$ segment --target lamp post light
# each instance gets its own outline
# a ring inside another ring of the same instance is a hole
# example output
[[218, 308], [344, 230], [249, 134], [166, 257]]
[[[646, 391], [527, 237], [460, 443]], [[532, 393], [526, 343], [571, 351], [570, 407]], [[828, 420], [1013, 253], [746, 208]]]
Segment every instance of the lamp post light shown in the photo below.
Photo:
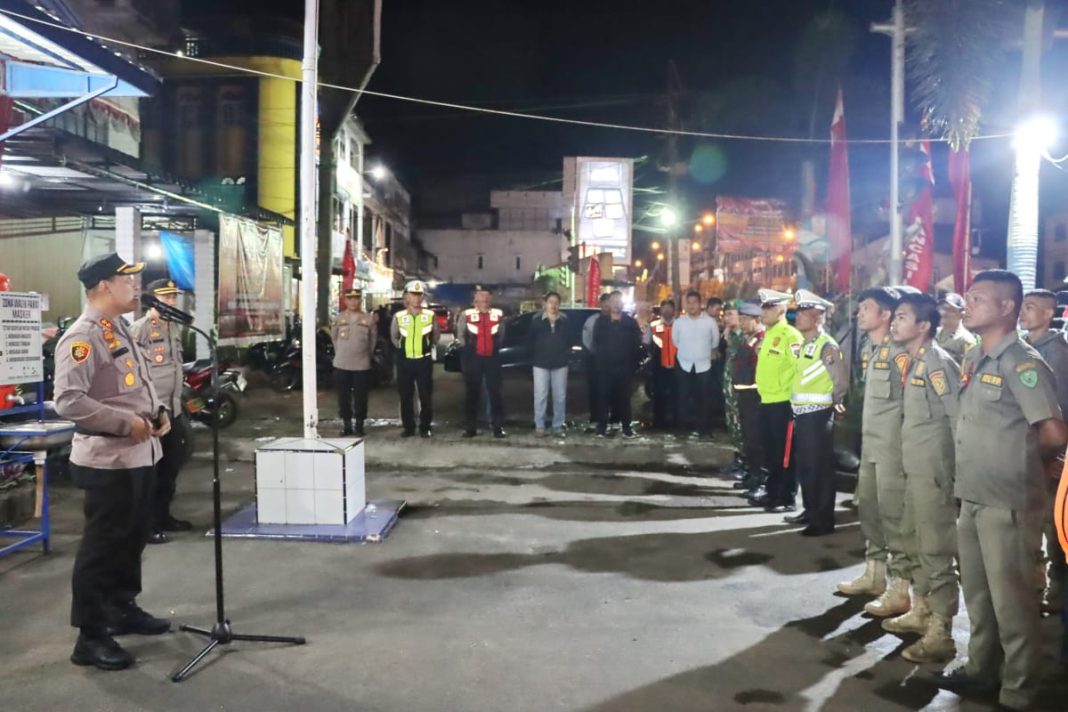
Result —
[[1041, 160], [1057, 136], [1057, 126], [1046, 116], [1034, 116], [1017, 129], [1013, 143], [1016, 156], [1010, 203], [1007, 243], [1007, 268], [1020, 278], [1025, 291], [1034, 289], [1036, 284], [1037, 268], [1039, 210], [1039, 179]]

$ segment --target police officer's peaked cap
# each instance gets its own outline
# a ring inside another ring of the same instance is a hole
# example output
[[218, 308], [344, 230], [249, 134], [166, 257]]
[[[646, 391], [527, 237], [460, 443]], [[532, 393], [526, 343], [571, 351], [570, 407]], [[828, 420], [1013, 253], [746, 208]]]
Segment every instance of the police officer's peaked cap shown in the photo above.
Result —
[[343, 292], [343, 296], [347, 298], [358, 298], [362, 297], [362, 289], [356, 288], [352, 288]]
[[945, 304], [958, 310], [965, 310], [965, 303], [963, 298], [960, 294], [953, 292], [946, 292], [938, 301], [939, 304]]
[[166, 279], [158, 279], [148, 284], [146, 291], [157, 296], [175, 295], [183, 293], [172, 280]]
[[740, 303], [738, 310], [741, 315], [753, 317], [759, 317], [762, 313], [761, 304], [754, 301], [745, 301]]
[[405, 286], [404, 291], [409, 293], [422, 294], [426, 292], [426, 290], [424, 282], [420, 280], [410, 280]]
[[476, 284], [473, 289], [473, 292], [477, 293], [478, 292], [486, 291], [487, 292], [492, 291], [488, 289], [488, 288], [481, 284]]
[[907, 294], [918, 295], [924, 293], [919, 289], [907, 284], [902, 285], [896, 285], [892, 287], [899, 295], [903, 296]]
[[791, 294], [770, 289], [763, 288], [758, 290], [758, 297], [761, 305], [765, 307], [772, 306], [786, 305], [792, 300], [793, 296]]
[[833, 307], [833, 303], [820, 297], [811, 291], [802, 289], [797, 291], [795, 295], [795, 300], [798, 310], [814, 308], [822, 311], [826, 311]]
[[77, 273], [78, 279], [86, 289], [91, 289], [102, 281], [121, 274], [138, 274], [144, 269], [144, 263], [126, 263], [115, 251], [103, 255], [97, 256], [85, 261], [80, 267]]

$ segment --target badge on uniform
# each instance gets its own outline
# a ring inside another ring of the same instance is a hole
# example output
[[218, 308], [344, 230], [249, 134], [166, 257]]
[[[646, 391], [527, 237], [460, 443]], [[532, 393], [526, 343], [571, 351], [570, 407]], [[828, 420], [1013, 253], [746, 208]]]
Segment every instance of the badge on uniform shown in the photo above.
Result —
[[772, 346], [773, 347], [778, 347], [781, 341], [781, 337], [776, 336], [773, 341]]
[[898, 367], [902, 374], [906, 373], [908, 368], [909, 360], [909, 355], [906, 353], [902, 353], [897, 355], [894, 359], [895, 363]]
[[156, 363], [163, 363], [164, 361], [164, 356], [161, 354], [156, 354], [155, 359]]
[[129, 372], [125, 374], [124, 383], [129, 387], [135, 386], [136, 380], [134, 373]]
[[813, 357], [815, 354], [816, 346], [816, 342], [812, 342], [806, 346], [805, 351], [805, 357]]
[[926, 364], [921, 361], [916, 365], [915, 375], [918, 377], [922, 377], [924, 374], [926, 369], [925, 368]]
[[889, 347], [883, 347], [880, 351], [879, 358], [886, 361], [889, 357]]
[[89, 343], [80, 341], [76, 341], [71, 343], [71, 356], [75, 364], [81, 364], [88, 358], [91, 352], [91, 347]]
[[982, 374], [981, 379], [981, 383], [991, 385], [1000, 388], [1002, 387], [1002, 377], [991, 374]]
[[114, 340], [115, 336], [113, 331], [105, 329], [103, 333], [104, 339], [109, 342]]
[[105, 318], [99, 319], [99, 323], [107, 329], [110, 330], [114, 328], [113, 323], [109, 320]]
[[797, 343], [794, 343], [789, 346], [794, 359], [798, 357], [801, 351], [801, 344]]
[[941, 370], [929, 373], [929, 379], [932, 386], [938, 396], [945, 396], [948, 392], [948, 385], [945, 376], [945, 372]]
[[1027, 364], [1022, 365], [1028, 367], [1021, 370], [1021, 367], [1017, 367], [1018, 376], [1021, 383], [1028, 388], [1032, 389], [1036, 387], [1038, 382], [1038, 373], [1032, 361]]

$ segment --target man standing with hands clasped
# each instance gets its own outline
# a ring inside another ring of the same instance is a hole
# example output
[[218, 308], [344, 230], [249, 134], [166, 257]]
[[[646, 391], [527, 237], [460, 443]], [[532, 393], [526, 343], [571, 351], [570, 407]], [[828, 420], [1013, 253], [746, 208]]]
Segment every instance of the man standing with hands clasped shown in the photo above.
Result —
[[345, 310], [338, 315], [330, 329], [335, 352], [333, 363], [339, 402], [339, 415], [343, 423], [342, 436], [365, 436], [364, 422], [367, 417], [368, 391], [371, 361], [377, 334], [377, 315], [362, 310], [362, 289], [350, 289], [344, 293]]
[[85, 490], [85, 525], [73, 568], [71, 625], [81, 631], [71, 657], [73, 664], [115, 671], [129, 667], [135, 659], [111, 637], [126, 634], [158, 635], [170, 631], [170, 622], [147, 614], [134, 601], [141, 591], [141, 558], [151, 526], [156, 464], [161, 455], [160, 439], [170, 431], [169, 418], [152, 385], [147, 362], [121, 315], [136, 308], [138, 284], [134, 281], [145, 265], [126, 263], [114, 252], [85, 261], [77, 273], [87, 293], [87, 308], [56, 345], [55, 403], [57, 412], [77, 425], [69, 459], [73, 483]]
[[671, 332], [671, 338], [677, 350], [675, 368], [676, 380], [677, 426], [689, 429], [692, 437], [697, 437], [708, 426], [710, 389], [709, 380], [712, 374], [712, 355], [719, 345], [719, 331], [717, 321], [702, 309], [701, 295], [696, 291], [691, 291], [686, 294], [684, 301], [685, 314], [675, 322]]
[[965, 326], [982, 338], [980, 344], [965, 354], [956, 438], [956, 469], [955, 496], [962, 502], [957, 526], [961, 582], [971, 625], [967, 664], [935, 676], [937, 685], [958, 692], [994, 692], [1000, 684], [999, 703], [1015, 711], [1029, 708], [1037, 695], [1042, 663], [1039, 604], [1033, 585], [1034, 556], [1048, 511], [1047, 477], [1060, 473], [1059, 457], [1068, 442], [1068, 432], [1059, 409], [1052, 372], [1036, 351], [1018, 336], [1016, 327], [1024, 294], [1019, 277], [1002, 269], [979, 272], [966, 295]]

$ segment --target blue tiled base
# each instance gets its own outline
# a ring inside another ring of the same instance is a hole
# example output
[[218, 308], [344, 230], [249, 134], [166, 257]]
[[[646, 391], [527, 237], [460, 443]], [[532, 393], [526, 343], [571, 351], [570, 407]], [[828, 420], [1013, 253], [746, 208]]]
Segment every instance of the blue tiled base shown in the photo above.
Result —
[[297, 540], [333, 543], [367, 542], [374, 543], [383, 541], [393, 529], [406, 502], [398, 500], [370, 500], [367, 505], [374, 505], [377, 509], [371, 517], [365, 508], [347, 525], [261, 524], [257, 522], [255, 502], [250, 503], [223, 522], [222, 533], [224, 537]]

